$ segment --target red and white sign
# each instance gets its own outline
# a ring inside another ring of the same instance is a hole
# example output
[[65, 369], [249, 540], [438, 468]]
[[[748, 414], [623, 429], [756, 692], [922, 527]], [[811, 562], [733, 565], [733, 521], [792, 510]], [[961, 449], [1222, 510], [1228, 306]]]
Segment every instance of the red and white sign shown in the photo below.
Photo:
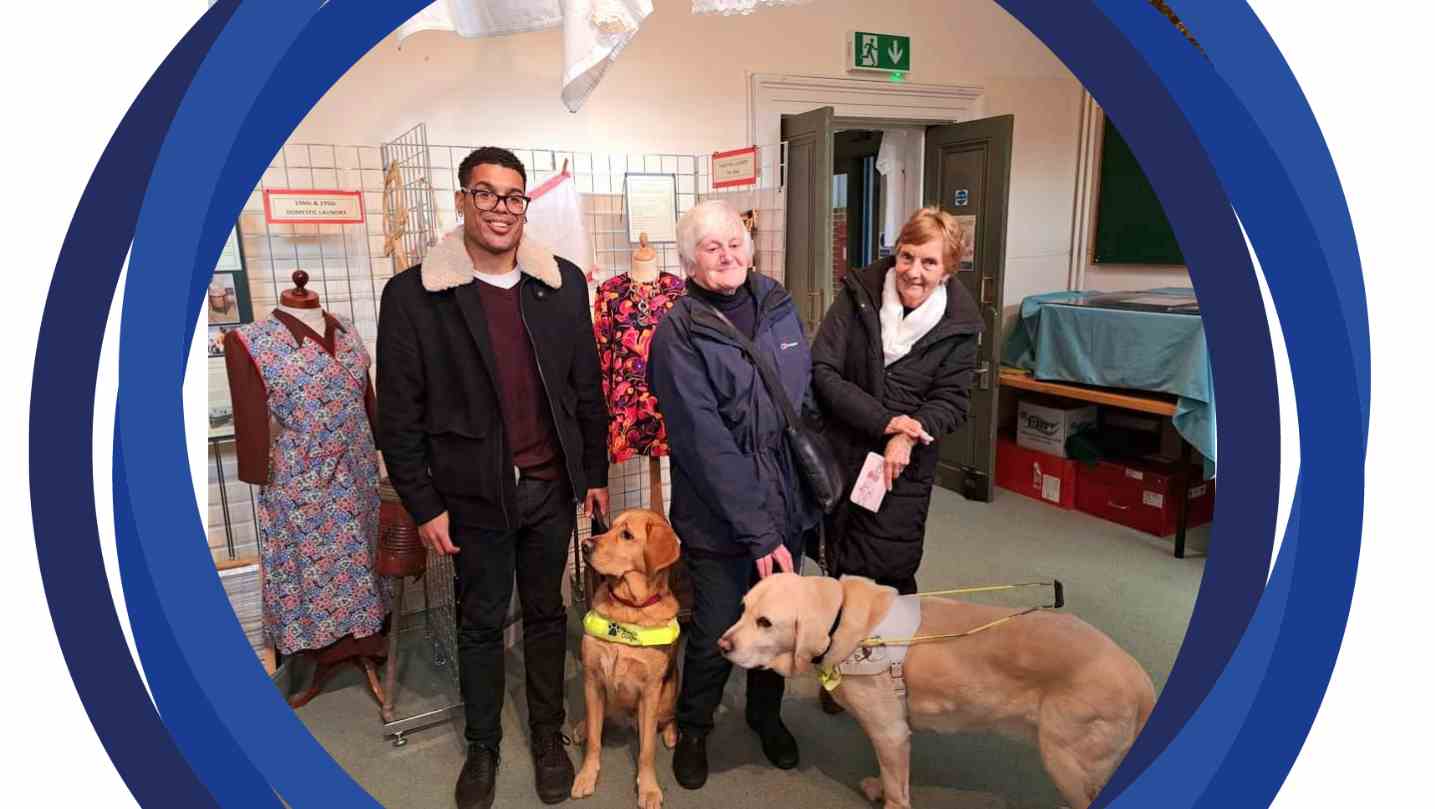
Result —
[[266, 221], [272, 224], [362, 224], [365, 220], [362, 192], [325, 189], [265, 189], [264, 194], [264, 206]]
[[756, 184], [758, 172], [757, 147], [753, 146], [747, 148], [723, 152], [716, 152], [712, 155], [711, 168], [712, 186], [719, 189]]

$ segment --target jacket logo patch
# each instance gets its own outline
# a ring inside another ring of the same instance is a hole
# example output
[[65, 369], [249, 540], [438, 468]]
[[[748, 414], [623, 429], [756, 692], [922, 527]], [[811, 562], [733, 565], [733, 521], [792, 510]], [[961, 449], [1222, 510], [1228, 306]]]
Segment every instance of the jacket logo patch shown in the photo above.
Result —
[[800, 344], [797, 340], [792, 342], [784, 342], [780, 343], [780, 349], [785, 351]]

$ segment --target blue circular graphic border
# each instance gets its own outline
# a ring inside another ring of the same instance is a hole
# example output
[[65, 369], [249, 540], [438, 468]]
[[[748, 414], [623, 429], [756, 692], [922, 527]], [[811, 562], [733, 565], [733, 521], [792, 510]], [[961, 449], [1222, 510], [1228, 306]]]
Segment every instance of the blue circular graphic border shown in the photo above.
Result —
[[[31, 404], [31, 495], [40, 565], [53, 620], [76, 687], [111, 758], [141, 806], [281, 806], [377, 805], [318, 745], [260, 671], [214, 575], [193, 495], [179, 397], [198, 308], [216, 256], [256, 179], [305, 113], [346, 69], [425, 2], [303, 4], [222, 0], [210, 9], [162, 64], [117, 129], [85, 191], [60, 256], [38, 345]], [[1291, 71], [1250, 9], [1238, 2], [1195, 3], [1179, 9], [1204, 53], [1143, 2], [998, 0], [1066, 63], [1121, 129], [1152, 180], [1186, 253], [1205, 316], [1215, 386], [1224, 392], [1220, 423], [1222, 491], [1207, 564], [1188, 635], [1147, 729], [1098, 801], [1098, 806], [1218, 807], [1267, 803], [1279, 788], [1313, 721], [1343, 636], [1358, 556], [1370, 384], [1368, 323], [1353, 230], [1330, 155]], [[114, 525], [127, 604], [150, 693], [130, 658], [103, 569], [93, 500], [90, 433], [95, 397], [95, 372], [110, 302], [131, 242], [120, 338], [120, 386], [114, 445]], [[1303, 431], [1297, 493], [1278, 558], [1270, 565], [1275, 522], [1280, 449], [1275, 367], [1266, 312], [1241, 226], [1258, 255], [1289, 354], [1299, 424], [1321, 426]]]

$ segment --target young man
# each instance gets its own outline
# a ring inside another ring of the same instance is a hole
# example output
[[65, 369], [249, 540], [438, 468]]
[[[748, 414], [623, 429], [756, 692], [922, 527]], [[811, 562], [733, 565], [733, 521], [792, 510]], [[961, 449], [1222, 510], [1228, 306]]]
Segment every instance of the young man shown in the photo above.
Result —
[[390, 479], [418, 526], [421, 540], [434, 551], [456, 556], [460, 618], [458, 649], [469, 750], [455, 790], [458, 809], [487, 809], [493, 802], [501, 736], [500, 715], [504, 697], [503, 631], [516, 573], [523, 618], [527, 695], [537, 794], [547, 804], [568, 798], [575, 773], [562, 736], [566, 621], [560, 590], [569, 538], [575, 527], [575, 504], [607, 510], [606, 418], [584, 275], [576, 265], [523, 238], [526, 176], [522, 163], [507, 150], [487, 147], [472, 152], [460, 165], [455, 203], [464, 224], [432, 247], [423, 264], [398, 274], [386, 285], [381, 304], [378, 343], [379, 441]]

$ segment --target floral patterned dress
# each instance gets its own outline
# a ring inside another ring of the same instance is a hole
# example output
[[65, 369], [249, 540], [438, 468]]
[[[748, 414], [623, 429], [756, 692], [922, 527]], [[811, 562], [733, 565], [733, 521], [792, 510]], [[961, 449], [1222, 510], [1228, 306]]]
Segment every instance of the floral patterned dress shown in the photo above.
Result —
[[294, 333], [276, 317], [241, 327], [237, 334], [263, 379], [268, 410], [278, 424], [269, 446], [270, 482], [260, 488], [256, 503], [263, 582], [264, 630], [282, 654], [322, 648], [350, 635], [358, 639], [380, 633], [387, 610], [387, 598], [371, 569], [379, 522], [378, 470], [375, 446], [365, 405], [370, 359], [359, 336], [347, 324], [333, 330], [333, 353], [309, 336], [296, 343]]
[[684, 281], [678, 276], [664, 272], [653, 282], [636, 282], [626, 273], [613, 277], [599, 287], [594, 304], [594, 327], [601, 368], [603, 391], [610, 412], [609, 449], [611, 461], [617, 463], [642, 455], [656, 457], [668, 455], [666, 431], [654, 397], [646, 384], [646, 364], [652, 337], [658, 324], [685, 291]]

